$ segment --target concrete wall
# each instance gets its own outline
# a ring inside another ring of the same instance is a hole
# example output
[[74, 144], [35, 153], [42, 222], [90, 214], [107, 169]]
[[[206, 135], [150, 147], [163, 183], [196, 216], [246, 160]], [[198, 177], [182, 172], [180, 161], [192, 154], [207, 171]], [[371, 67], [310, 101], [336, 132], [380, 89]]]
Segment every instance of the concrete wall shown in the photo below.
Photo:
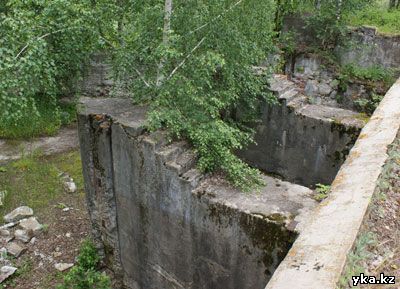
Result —
[[285, 256], [296, 236], [296, 224], [302, 223], [315, 205], [309, 189], [265, 176], [267, 185], [260, 192], [245, 194], [231, 188], [221, 180], [202, 176], [195, 168], [195, 156], [185, 143], [166, 143], [163, 133], [147, 134], [142, 129], [145, 116], [145, 108], [132, 106], [128, 100], [114, 99], [83, 99], [79, 115], [79, 128], [85, 183], [89, 210], [97, 243], [106, 258], [108, 265], [121, 277], [128, 288], [143, 289], [197, 288], [218, 289], [225, 288], [250, 289], [263, 288], [280, 262]]
[[299, 94], [291, 81], [278, 78], [270, 87], [278, 97], [280, 103], [273, 105], [264, 104], [261, 109], [262, 117], [256, 128], [255, 143], [238, 154], [250, 164], [264, 171], [280, 175], [285, 180], [307, 186], [313, 186], [319, 183], [328, 184], [332, 182], [358, 136], [364, 123], [358, 114], [348, 110], [320, 105], [313, 105], [308, 103], [304, 95]]

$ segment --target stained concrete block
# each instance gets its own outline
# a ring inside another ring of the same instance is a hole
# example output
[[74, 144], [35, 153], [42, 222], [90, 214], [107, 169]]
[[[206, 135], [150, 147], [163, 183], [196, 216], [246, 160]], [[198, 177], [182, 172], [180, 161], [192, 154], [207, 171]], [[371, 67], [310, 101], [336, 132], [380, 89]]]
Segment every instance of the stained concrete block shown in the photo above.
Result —
[[126, 100], [110, 99], [82, 99], [79, 121], [83, 165], [89, 210], [95, 235], [107, 259], [112, 260], [128, 288], [158, 289], [177, 288], [209, 289], [232, 288], [263, 288], [297, 236], [302, 224], [316, 203], [311, 198], [311, 189], [265, 176], [267, 185], [260, 192], [244, 193], [232, 188], [223, 180], [206, 177], [196, 170], [194, 154], [185, 142], [168, 144], [163, 133], [148, 134], [144, 132], [145, 108], [132, 106]]

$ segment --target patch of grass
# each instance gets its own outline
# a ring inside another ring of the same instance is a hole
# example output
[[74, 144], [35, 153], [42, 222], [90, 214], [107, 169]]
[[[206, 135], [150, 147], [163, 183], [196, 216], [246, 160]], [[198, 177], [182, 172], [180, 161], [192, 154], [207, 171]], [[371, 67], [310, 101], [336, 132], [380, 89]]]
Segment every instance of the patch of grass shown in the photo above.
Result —
[[385, 34], [389, 34], [393, 35], [400, 34], [400, 10], [396, 9], [388, 10], [388, 4], [382, 3], [387, 1], [377, 1], [376, 5], [369, 5], [364, 9], [360, 11], [353, 13], [347, 17], [347, 23], [352, 26], [356, 26], [356, 27], [364, 25], [374, 26], [378, 28], [378, 31]]
[[347, 262], [344, 272], [343, 272], [338, 285], [337, 289], [348, 288], [348, 282], [352, 281], [351, 276], [356, 276], [361, 274], [366, 272], [365, 271], [363, 263], [367, 260], [372, 256], [368, 247], [376, 245], [376, 237], [372, 232], [361, 233], [356, 242], [354, 250], [348, 255]]
[[37, 153], [26, 156], [19, 160], [8, 164], [4, 166], [5, 172], [0, 173], [0, 191], [8, 191], [4, 201], [4, 205], [0, 209], [0, 214], [4, 215], [19, 206], [26, 205], [35, 210], [47, 207], [58, 196], [63, 192], [63, 187], [59, 175], [60, 172], [66, 172], [73, 178], [77, 185], [79, 193], [83, 194], [83, 179], [81, 169], [81, 163], [79, 154], [76, 150], [71, 152], [49, 157], [45, 157]]

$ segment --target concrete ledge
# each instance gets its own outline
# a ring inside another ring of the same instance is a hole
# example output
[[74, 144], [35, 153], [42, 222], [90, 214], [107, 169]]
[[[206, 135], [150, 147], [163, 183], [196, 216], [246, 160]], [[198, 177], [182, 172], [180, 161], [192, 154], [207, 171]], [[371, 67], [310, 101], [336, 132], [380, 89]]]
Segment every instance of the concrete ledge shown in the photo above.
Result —
[[318, 207], [313, 215], [305, 225], [304, 229], [285, 258], [276, 271], [265, 289], [318, 289], [322, 288], [326, 289], [335, 288], [340, 277], [346, 261], [347, 255], [351, 250], [370, 203], [371, 198], [377, 186], [377, 181], [382, 171], [383, 166], [388, 157], [387, 153], [388, 147], [394, 140], [398, 132], [400, 124], [400, 78], [388, 92], [368, 123], [363, 129], [349, 156], [341, 168], [332, 185], [332, 189], [329, 198]]

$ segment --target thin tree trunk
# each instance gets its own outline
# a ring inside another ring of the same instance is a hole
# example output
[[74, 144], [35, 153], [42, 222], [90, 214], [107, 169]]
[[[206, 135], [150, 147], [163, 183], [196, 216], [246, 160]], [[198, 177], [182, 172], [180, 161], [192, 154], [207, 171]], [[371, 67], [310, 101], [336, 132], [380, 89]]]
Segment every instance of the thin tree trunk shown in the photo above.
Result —
[[[171, 25], [172, 7], [172, 0], [165, 0], [164, 17], [163, 39], [163, 44], [166, 48], [167, 47], [169, 42], [169, 37]], [[165, 58], [163, 57], [160, 61], [159, 65], [158, 66], [157, 75], [156, 86], [160, 86], [164, 78], [163, 68], [165, 63]]]
[[336, 14], [338, 22], [341, 18], [342, 10], [343, 3], [343, 0], [337, 0], [337, 12]]

